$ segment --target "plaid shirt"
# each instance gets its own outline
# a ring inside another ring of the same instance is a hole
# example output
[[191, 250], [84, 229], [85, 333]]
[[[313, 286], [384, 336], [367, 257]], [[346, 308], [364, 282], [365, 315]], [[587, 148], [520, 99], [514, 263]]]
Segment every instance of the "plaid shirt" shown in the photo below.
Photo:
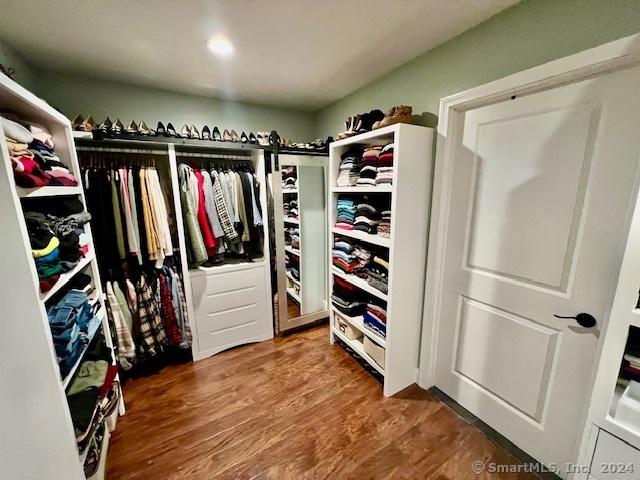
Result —
[[185, 294], [180, 277], [177, 273], [165, 266], [164, 268], [166, 273], [171, 276], [171, 287], [174, 305], [181, 333], [181, 342], [180, 347], [185, 349], [190, 347], [192, 343], [192, 335], [188, 318], [189, 318]]
[[168, 342], [161, 318], [159, 314], [152, 290], [147, 281], [145, 275], [141, 275], [138, 285], [138, 293], [137, 297], [138, 309], [138, 321], [140, 336], [140, 343], [139, 347], [142, 354], [155, 355], [161, 352], [163, 348]]
[[238, 236], [237, 232], [235, 229], [227, 207], [219, 180], [218, 173], [213, 169], [211, 173], [213, 176], [213, 185], [215, 205], [220, 221], [226, 237], [230, 240], [235, 240]]
[[165, 273], [160, 273], [158, 276], [159, 283], [160, 309], [169, 343], [172, 346], [179, 346], [181, 342], [181, 337], [171, 293]]

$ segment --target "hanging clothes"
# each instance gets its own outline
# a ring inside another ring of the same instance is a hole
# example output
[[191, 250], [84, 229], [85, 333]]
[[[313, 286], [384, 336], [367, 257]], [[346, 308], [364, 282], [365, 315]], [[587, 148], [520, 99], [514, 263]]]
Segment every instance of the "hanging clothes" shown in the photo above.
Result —
[[196, 211], [196, 203], [192, 189], [193, 185], [191, 178], [196, 178], [192, 168], [187, 165], [183, 164], [179, 166], [179, 181], [183, 219], [187, 244], [187, 251], [190, 265], [198, 265], [207, 260], [207, 254], [201, 231], [199, 227], [198, 219]]

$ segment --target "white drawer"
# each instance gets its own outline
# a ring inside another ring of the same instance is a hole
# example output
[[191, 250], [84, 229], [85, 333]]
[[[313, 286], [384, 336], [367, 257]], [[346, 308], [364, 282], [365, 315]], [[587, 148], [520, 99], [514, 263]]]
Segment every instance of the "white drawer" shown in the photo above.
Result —
[[[640, 451], [616, 437], [601, 429], [599, 432], [591, 467], [590, 476], [596, 480], [629, 480], [640, 479]], [[633, 464], [632, 471], [628, 471], [616, 472], [618, 465], [625, 466], [629, 464]]]

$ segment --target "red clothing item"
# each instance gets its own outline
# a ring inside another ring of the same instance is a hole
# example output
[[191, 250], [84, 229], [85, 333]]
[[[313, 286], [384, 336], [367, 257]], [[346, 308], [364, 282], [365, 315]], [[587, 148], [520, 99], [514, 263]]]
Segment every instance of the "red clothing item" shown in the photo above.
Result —
[[171, 292], [169, 288], [167, 279], [165, 275], [161, 274], [158, 277], [160, 285], [160, 309], [166, 334], [170, 345], [178, 347], [181, 342], [181, 335], [176, 316], [174, 305], [173, 305]]
[[199, 170], [195, 169], [193, 170], [198, 182], [198, 209], [197, 216], [204, 243], [209, 256], [215, 255], [217, 242], [212, 230], [206, 213], [205, 204], [205, 198], [203, 184], [203, 178], [202, 174]]

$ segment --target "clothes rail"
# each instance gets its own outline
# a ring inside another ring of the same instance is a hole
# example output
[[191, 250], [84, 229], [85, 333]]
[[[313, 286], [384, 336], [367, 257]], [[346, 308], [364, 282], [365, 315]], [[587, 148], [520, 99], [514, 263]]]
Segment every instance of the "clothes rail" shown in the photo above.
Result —
[[199, 158], [214, 160], [229, 160], [250, 161], [252, 157], [251, 155], [244, 155], [222, 154], [205, 154], [189, 152], [180, 152], [176, 151], [176, 157]]
[[160, 155], [165, 156], [169, 153], [165, 150], [153, 150], [121, 148], [103, 147], [89, 147], [77, 146], [76, 150], [80, 152], [103, 153], [120, 153], [133, 154], [156, 155]]

